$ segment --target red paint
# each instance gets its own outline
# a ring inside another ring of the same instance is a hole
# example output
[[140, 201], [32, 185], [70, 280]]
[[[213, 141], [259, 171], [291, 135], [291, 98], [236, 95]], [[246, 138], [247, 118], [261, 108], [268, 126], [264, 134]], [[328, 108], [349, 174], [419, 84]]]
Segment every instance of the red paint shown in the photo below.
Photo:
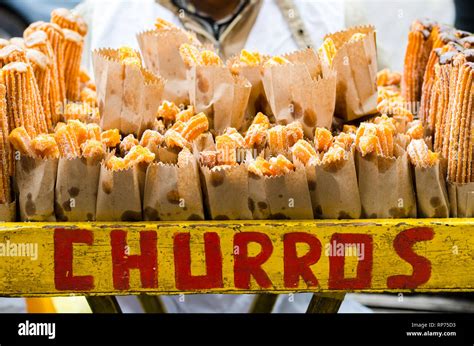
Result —
[[[266, 272], [261, 267], [269, 258], [273, 251], [273, 246], [271, 240], [266, 234], [255, 232], [243, 232], [234, 234], [234, 248], [237, 250], [234, 254], [234, 283], [236, 288], [246, 289], [250, 289], [250, 280], [252, 275], [259, 286], [263, 288], [270, 288], [272, 283]], [[261, 247], [260, 253], [254, 257], [248, 257], [248, 243], [258, 243]]]
[[62, 228], [58, 228], [54, 230], [54, 273], [55, 289], [60, 290], [87, 291], [94, 288], [94, 281], [93, 276], [89, 275], [85, 276], [73, 276], [73, 243], [79, 243], [92, 245], [93, 241], [93, 232], [91, 231], [80, 229], [69, 230]]
[[433, 228], [423, 227], [408, 229], [399, 233], [394, 240], [394, 248], [398, 255], [413, 267], [412, 275], [396, 275], [392, 276], [387, 279], [387, 287], [393, 289], [413, 289], [425, 283], [430, 279], [431, 273], [431, 262], [424, 257], [417, 255], [413, 250], [413, 245], [418, 242], [432, 240], [434, 237], [434, 233]]
[[181, 290], [209, 289], [214, 288], [223, 288], [222, 257], [219, 235], [215, 232], [207, 232], [203, 234], [204, 240], [206, 271], [207, 275], [201, 275], [193, 276], [191, 273], [191, 260], [190, 237], [190, 233], [177, 233], [174, 237], [174, 253], [175, 273], [176, 287]]
[[335, 256], [333, 255], [329, 257], [329, 272], [328, 289], [363, 289], [370, 288], [371, 284], [373, 261], [373, 240], [371, 235], [361, 234], [351, 234], [335, 233], [331, 238], [331, 245], [334, 241], [338, 244], [364, 244], [364, 259], [358, 261], [357, 268], [357, 274], [355, 278], [345, 278], [344, 270], [345, 256]]
[[[312, 265], [318, 262], [321, 256], [322, 247], [320, 242], [317, 237], [307, 233], [297, 232], [285, 234], [283, 238], [284, 254], [284, 283], [286, 288], [298, 288], [300, 275], [306, 283], [308, 287], [318, 287], [318, 281], [310, 267]], [[306, 243], [309, 247], [308, 251], [303, 257], [298, 257], [296, 243]]]
[[139, 240], [141, 255], [126, 255], [127, 237], [127, 231], [119, 230], [112, 230], [110, 234], [112, 256], [113, 274], [113, 284], [115, 289], [120, 290], [126, 290], [130, 288], [130, 269], [139, 269], [142, 288], [157, 288], [158, 284], [157, 271], [157, 235], [155, 231], [141, 231]]

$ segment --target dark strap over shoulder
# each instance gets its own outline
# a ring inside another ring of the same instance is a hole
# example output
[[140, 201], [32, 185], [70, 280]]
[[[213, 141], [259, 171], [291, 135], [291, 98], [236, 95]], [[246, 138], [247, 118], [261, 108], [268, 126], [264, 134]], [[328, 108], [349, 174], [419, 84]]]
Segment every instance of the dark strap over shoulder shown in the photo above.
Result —
[[293, 37], [297, 45], [300, 49], [309, 48], [314, 48], [314, 44], [305, 25], [299, 12], [295, 4], [295, 0], [275, 0], [281, 12], [283, 17], [287, 23]]

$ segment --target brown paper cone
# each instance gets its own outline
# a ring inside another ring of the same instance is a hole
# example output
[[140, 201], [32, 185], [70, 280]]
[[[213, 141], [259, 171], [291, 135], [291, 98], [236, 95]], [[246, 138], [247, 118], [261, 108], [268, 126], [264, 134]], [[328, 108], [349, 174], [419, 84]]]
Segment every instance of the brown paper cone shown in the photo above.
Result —
[[142, 32], [137, 35], [140, 48], [146, 67], [154, 73], [163, 77], [166, 81], [164, 87], [164, 99], [171, 101], [178, 105], [181, 104], [189, 104], [189, 82], [186, 75], [186, 67], [179, 53], [179, 47], [185, 43], [194, 43], [184, 30], [173, 30], [157, 31], [153, 30]]
[[302, 125], [306, 136], [313, 139], [315, 127], [331, 127], [335, 107], [336, 91], [336, 73], [328, 68], [323, 78], [321, 73], [322, 68], [318, 58], [312, 49], [307, 49], [289, 54], [284, 57], [294, 64], [266, 67], [263, 71], [263, 84], [266, 96], [277, 123], [285, 125], [297, 119]]
[[249, 81], [242, 77], [233, 76], [227, 67], [219, 66], [195, 66], [188, 70], [188, 78], [190, 81], [190, 102], [195, 108], [196, 112], [203, 112], [208, 116], [211, 129], [218, 133], [224, 132], [226, 128], [231, 127], [238, 129], [242, 127], [244, 122], [245, 110], [247, 106], [251, 88]]
[[242, 164], [235, 166], [210, 170], [206, 167], [200, 166], [201, 177], [201, 181], [205, 199], [205, 204], [210, 218], [214, 220], [227, 220], [252, 219], [252, 214], [249, 207], [248, 175], [246, 166]]
[[417, 213], [415, 195], [413, 187], [413, 183], [409, 168], [407, 154], [405, 153], [396, 158], [386, 158], [369, 155], [362, 157], [358, 151], [357, 153], [358, 177], [359, 187], [363, 216], [369, 218], [397, 218], [416, 217]]
[[[332, 66], [337, 72], [336, 111], [336, 115], [346, 120], [351, 120], [359, 118], [365, 115], [376, 113], [377, 99], [377, 87], [376, 82], [377, 64], [376, 41], [375, 28], [372, 26], [359, 26], [325, 36], [332, 38], [335, 44], [337, 51], [332, 63]], [[354, 33], [362, 33], [367, 35], [364, 38], [352, 43], [347, 43]], [[323, 63], [323, 73], [325, 76], [330, 68]]]
[[294, 120], [298, 120], [303, 126], [304, 133], [308, 138], [313, 139], [316, 126], [331, 129], [335, 106], [336, 92], [336, 73], [332, 71], [332, 74], [328, 74], [325, 78], [321, 78], [313, 80], [309, 83], [300, 83], [292, 85], [291, 91], [293, 96], [292, 101], [294, 113], [293, 116]]
[[310, 195], [308, 187], [305, 169], [303, 165], [297, 165], [295, 170], [282, 176], [264, 178], [266, 195], [271, 215], [270, 216], [271, 219], [313, 219], [313, 212]]
[[145, 220], [150, 221], [164, 220], [169, 221], [204, 220], [204, 213], [198, 166], [194, 157], [189, 151], [180, 153], [178, 164], [173, 165], [169, 164], [157, 163], [151, 164], [148, 168], [146, 178], [143, 207]]
[[448, 191], [450, 203], [450, 212], [452, 217], [458, 217], [463, 218], [470, 217], [474, 217], [474, 182], [464, 184], [448, 183]]
[[247, 106], [245, 112], [244, 121], [241, 130], [244, 131], [249, 127], [253, 119], [258, 112], [262, 112], [268, 116], [272, 116], [271, 108], [268, 103], [262, 81], [263, 75], [263, 70], [262, 65], [254, 66], [249, 66], [238, 63], [239, 59], [237, 56], [228, 60], [226, 65], [230, 67], [233, 73], [243, 77], [249, 81], [251, 85], [251, 89]]
[[157, 149], [156, 157], [156, 161], [161, 162], [167, 164], [174, 164], [177, 162], [178, 158], [179, 150], [178, 148], [173, 148], [161, 147]]
[[110, 171], [102, 164], [101, 166], [97, 196], [96, 217], [96, 221], [138, 221], [142, 220], [142, 205], [141, 205], [139, 168], [136, 166], [123, 171]]
[[109, 49], [101, 49], [93, 52], [94, 73], [97, 86], [97, 95], [101, 117], [101, 127], [105, 130], [115, 128], [119, 129], [122, 134], [133, 134], [139, 137], [144, 130], [152, 126], [156, 116], [156, 112], [161, 102], [163, 93], [164, 83], [162, 78], [143, 68], [133, 65], [123, 65], [118, 59], [118, 54], [117, 50]]
[[318, 204], [313, 204], [313, 209], [315, 214], [315, 218], [332, 219], [356, 219], [361, 217], [361, 204], [353, 153], [348, 153], [347, 158], [335, 164], [327, 165], [322, 164], [313, 166], [315, 173], [315, 188], [313, 192], [314, 196], [312, 200]]
[[10, 203], [0, 204], [0, 222], [14, 222], [16, 219], [16, 201]]
[[428, 168], [414, 167], [415, 174], [416, 192], [418, 209], [420, 217], [435, 218], [444, 218], [449, 217], [449, 204], [445, 181], [442, 174], [439, 162], [437, 165]]
[[263, 82], [265, 93], [273, 114], [277, 123], [285, 125], [291, 123], [293, 120], [294, 106], [292, 102], [292, 84], [296, 84], [311, 83], [311, 78], [307, 68], [301, 64], [296, 65], [289, 65], [273, 66], [265, 68], [263, 74]]
[[64, 158], [60, 158], [58, 164], [58, 169], [56, 186], [55, 191], [55, 208], [56, 216], [58, 221], [94, 221], [96, 217], [96, 209], [97, 193], [100, 171], [100, 162], [89, 161], [84, 158], [78, 158], [70, 160]]
[[22, 156], [15, 166], [15, 182], [18, 193], [17, 200], [19, 204], [20, 216], [21, 221], [56, 221], [54, 209], [54, 192], [57, 173], [58, 160], [48, 160], [36, 159], [24, 156]]

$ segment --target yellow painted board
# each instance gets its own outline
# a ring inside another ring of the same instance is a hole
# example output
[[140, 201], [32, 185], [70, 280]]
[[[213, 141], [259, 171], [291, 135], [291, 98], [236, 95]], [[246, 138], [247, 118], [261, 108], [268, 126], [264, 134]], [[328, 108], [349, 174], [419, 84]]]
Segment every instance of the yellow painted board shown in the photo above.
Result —
[[145, 222], [129, 223], [0, 223], [0, 296], [122, 295], [144, 293], [157, 294], [202, 293], [314, 292], [351, 291], [374, 292], [433, 291], [474, 291], [474, 219], [410, 219], [376, 220], [246, 221]]

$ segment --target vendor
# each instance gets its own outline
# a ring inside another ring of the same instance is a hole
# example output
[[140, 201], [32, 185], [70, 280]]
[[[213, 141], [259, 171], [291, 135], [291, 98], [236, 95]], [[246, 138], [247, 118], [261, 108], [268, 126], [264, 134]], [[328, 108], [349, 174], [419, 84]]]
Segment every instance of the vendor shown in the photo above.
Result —
[[[413, 20], [419, 18], [430, 18], [444, 24], [454, 25], [455, 11], [453, 0], [433, 0], [421, 1], [399, 0], [391, 1], [359, 0], [210, 0], [85, 0], [78, 6], [77, 11], [84, 16], [90, 28], [86, 41], [85, 51], [103, 47], [117, 47], [127, 45], [138, 49], [136, 35], [139, 31], [152, 29], [154, 21], [159, 17], [196, 33], [201, 41], [215, 46], [224, 59], [236, 54], [244, 47], [251, 51], [256, 50], [263, 54], [278, 55], [310, 46], [319, 47], [325, 35], [350, 26], [372, 24], [377, 30], [378, 65], [380, 69], [388, 67], [393, 70], [402, 71], [404, 53], [409, 27]], [[86, 66], [91, 68], [90, 55], [84, 54]]]
[[311, 46], [319, 46], [325, 34], [343, 29], [343, 7], [341, 1], [303, 1], [281, 0], [277, 1], [245, 0], [135, 0], [131, 1], [85, 0], [77, 9], [89, 24], [90, 32], [87, 38], [86, 48], [93, 49], [104, 47], [116, 47], [127, 45], [138, 48], [136, 34], [140, 31], [152, 28], [157, 16], [196, 33], [200, 41], [214, 46], [224, 59], [240, 53], [241, 49], [257, 50], [264, 54], [280, 54]]

